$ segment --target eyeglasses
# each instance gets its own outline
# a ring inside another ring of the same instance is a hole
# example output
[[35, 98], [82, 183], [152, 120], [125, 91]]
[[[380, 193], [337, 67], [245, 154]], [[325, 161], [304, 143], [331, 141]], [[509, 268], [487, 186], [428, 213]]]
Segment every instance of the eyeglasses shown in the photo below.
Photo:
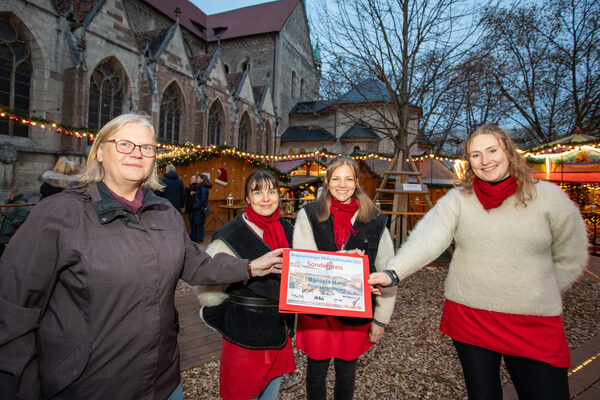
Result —
[[124, 154], [130, 154], [134, 152], [136, 147], [139, 147], [141, 155], [145, 157], [153, 157], [156, 155], [157, 147], [153, 145], [149, 144], [137, 145], [130, 141], [122, 139], [112, 139], [106, 141], [115, 143], [115, 147], [117, 152]]

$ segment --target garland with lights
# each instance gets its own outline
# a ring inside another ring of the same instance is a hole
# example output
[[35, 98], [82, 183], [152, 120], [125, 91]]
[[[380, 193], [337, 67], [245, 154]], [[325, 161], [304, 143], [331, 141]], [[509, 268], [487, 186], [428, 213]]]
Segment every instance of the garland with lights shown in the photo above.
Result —
[[265, 169], [271, 172], [283, 182], [289, 182], [290, 178], [289, 174], [285, 174], [278, 170], [268, 163], [272, 158], [268, 156], [261, 156], [240, 151], [233, 147], [225, 145], [214, 145], [207, 148], [199, 146], [184, 146], [162, 145], [161, 148], [166, 148], [168, 152], [157, 155], [157, 164], [159, 169], [163, 169], [167, 164], [182, 165], [186, 165], [198, 161], [205, 161], [217, 157], [226, 157], [243, 161], [248, 164], [257, 168]]
[[74, 127], [67, 125], [58, 123], [44, 119], [40, 117], [30, 117], [16, 110], [10, 110], [0, 106], [0, 118], [5, 118], [14, 122], [41, 128], [42, 129], [55, 129], [57, 133], [61, 133], [67, 136], [74, 136], [79, 139], [90, 137], [88, 138], [93, 141], [97, 131], [83, 127]]

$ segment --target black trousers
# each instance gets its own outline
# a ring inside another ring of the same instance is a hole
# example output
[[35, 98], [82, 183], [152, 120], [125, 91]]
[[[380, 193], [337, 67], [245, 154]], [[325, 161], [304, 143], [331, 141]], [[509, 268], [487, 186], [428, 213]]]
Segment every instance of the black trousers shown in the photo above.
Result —
[[[322, 360], [316, 360], [307, 357], [306, 390], [308, 400], [326, 400], [326, 380], [330, 359]], [[347, 361], [340, 359], [334, 358], [335, 379], [334, 394], [334, 400], [351, 400], [353, 396], [355, 384], [357, 360]]]
[[517, 393], [520, 400], [566, 400], [570, 398], [569, 393], [567, 368], [554, 367], [549, 364], [536, 360], [502, 354], [487, 349], [453, 340], [462, 366], [468, 394], [470, 400], [502, 400], [502, 387], [500, 379], [500, 363], [502, 356]]

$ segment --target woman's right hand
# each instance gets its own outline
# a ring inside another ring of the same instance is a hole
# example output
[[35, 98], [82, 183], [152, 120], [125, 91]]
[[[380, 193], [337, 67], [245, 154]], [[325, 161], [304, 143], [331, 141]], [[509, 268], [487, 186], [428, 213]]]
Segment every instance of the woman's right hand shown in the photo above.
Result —
[[250, 262], [250, 268], [252, 276], [253, 277], [263, 276], [272, 273], [281, 273], [282, 263], [282, 255], [283, 249], [280, 248], [267, 253], [260, 257]]
[[378, 295], [382, 294], [379, 287], [386, 287], [391, 285], [392, 281], [389, 275], [383, 272], [375, 272], [370, 275], [368, 282], [371, 287], [371, 293]]

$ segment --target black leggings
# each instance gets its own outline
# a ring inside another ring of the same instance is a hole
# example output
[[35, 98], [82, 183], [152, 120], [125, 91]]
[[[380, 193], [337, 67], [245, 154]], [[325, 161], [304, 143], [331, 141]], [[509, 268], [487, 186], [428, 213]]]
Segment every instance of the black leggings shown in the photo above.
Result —
[[554, 367], [549, 364], [536, 360], [520, 357], [505, 355], [487, 349], [453, 340], [461, 363], [468, 394], [470, 400], [502, 400], [502, 388], [499, 371], [501, 358], [504, 357], [505, 364], [512, 380], [520, 400], [538, 399], [551, 400], [566, 400], [570, 398], [569, 393], [567, 368]]
[[[306, 377], [306, 391], [308, 400], [326, 400], [326, 380], [330, 359], [322, 360], [317, 360], [307, 357], [308, 361]], [[357, 360], [347, 361], [338, 358], [334, 358], [335, 379], [334, 396], [334, 400], [351, 400], [353, 397], [356, 374], [356, 364]]]

